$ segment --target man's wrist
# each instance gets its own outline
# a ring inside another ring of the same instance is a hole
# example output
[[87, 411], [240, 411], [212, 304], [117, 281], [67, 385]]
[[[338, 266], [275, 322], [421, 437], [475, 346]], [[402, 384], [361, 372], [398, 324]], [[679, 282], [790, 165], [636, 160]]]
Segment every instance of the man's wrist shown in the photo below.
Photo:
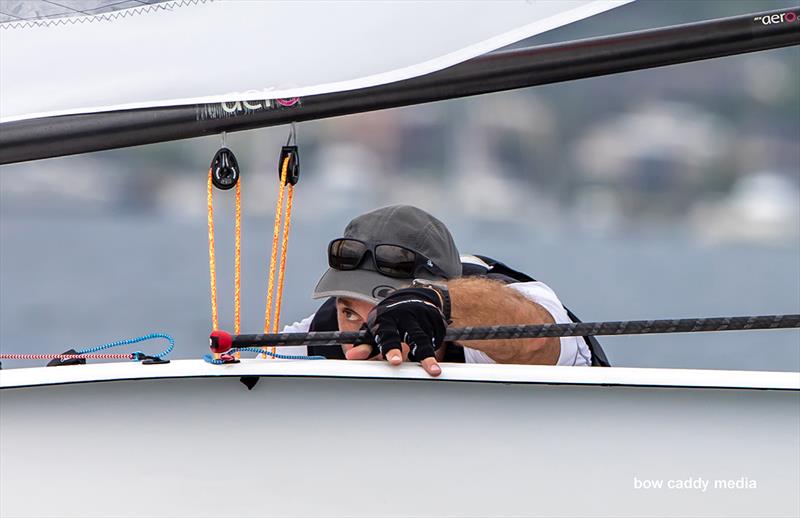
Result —
[[452, 323], [451, 307], [452, 307], [451, 299], [447, 285], [443, 283], [438, 283], [422, 279], [415, 279], [412, 284], [412, 287], [422, 288], [426, 288], [430, 289], [436, 293], [439, 299], [442, 312], [448, 325]]

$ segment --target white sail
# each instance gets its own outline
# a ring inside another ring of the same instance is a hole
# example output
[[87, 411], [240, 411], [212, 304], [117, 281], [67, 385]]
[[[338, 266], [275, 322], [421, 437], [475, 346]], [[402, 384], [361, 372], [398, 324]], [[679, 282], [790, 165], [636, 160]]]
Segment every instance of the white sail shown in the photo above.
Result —
[[276, 1], [174, 0], [109, 12], [84, 10], [80, 16], [27, 18], [13, 13], [28, 8], [36, 2], [4, 0], [0, 28], [0, 123], [56, 115], [187, 104], [290, 98], [356, 89], [402, 80], [437, 71], [537, 34], [592, 16], [633, 0], [508, 0], [499, 2], [453, 1], [310, 2]]

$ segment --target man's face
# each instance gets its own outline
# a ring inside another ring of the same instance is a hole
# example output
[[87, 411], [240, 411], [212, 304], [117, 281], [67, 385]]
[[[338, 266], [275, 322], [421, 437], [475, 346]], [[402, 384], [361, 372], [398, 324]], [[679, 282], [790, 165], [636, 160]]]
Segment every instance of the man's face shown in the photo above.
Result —
[[375, 304], [365, 301], [352, 298], [342, 297], [337, 297], [336, 303], [338, 326], [340, 331], [347, 332], [358, 331], [367, 321], [367, 317], [370, 311], [374, 308]]

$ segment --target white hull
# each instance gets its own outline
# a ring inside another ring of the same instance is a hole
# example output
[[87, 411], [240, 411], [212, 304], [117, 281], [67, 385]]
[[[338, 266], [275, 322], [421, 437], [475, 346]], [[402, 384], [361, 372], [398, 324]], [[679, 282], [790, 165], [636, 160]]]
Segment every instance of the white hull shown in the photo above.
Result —
[[[8, 516], [512, 516], [798, 516], [800, 508], [800, 373], [465, 365], [446, 365], [444, 377], [452, 380], [478, 378], [485, 382], [444, 383], [427, 379], [416, 365], [393, 369], [381, 363], [246, 361], [239, 365], [218, 367], [195, 361], [175, 361], [168, 365], [113, 364], [1, 371], [0, 380], [0, 516]], [[701, 478], [709, 482], [708, 489], [634, 489], [634, 478], [678, 481]], [[251, 392], [237, 380], [242, 373], [264, 376]], [[751, 489], [714, 487], [715, 480], [743, 480]]]

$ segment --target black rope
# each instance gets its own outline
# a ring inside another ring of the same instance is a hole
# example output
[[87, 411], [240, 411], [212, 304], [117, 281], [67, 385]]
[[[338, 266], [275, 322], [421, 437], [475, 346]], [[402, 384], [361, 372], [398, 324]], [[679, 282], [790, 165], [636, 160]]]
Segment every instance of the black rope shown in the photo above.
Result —
[[[725, 331], [758, 330], [800, 328], [800, 313], [790, 315], [776, 315], [705, 318], [574, 323], [452, 328], [447, 331], [445, 340], [452, 341], [580, 336], [628, 335]], [[366, 332], [336, 332], [257, 334], [233, 335], [233, 347], [304, 345], [329, 346], [351, 343], [361, 343], [366, 341]]]

